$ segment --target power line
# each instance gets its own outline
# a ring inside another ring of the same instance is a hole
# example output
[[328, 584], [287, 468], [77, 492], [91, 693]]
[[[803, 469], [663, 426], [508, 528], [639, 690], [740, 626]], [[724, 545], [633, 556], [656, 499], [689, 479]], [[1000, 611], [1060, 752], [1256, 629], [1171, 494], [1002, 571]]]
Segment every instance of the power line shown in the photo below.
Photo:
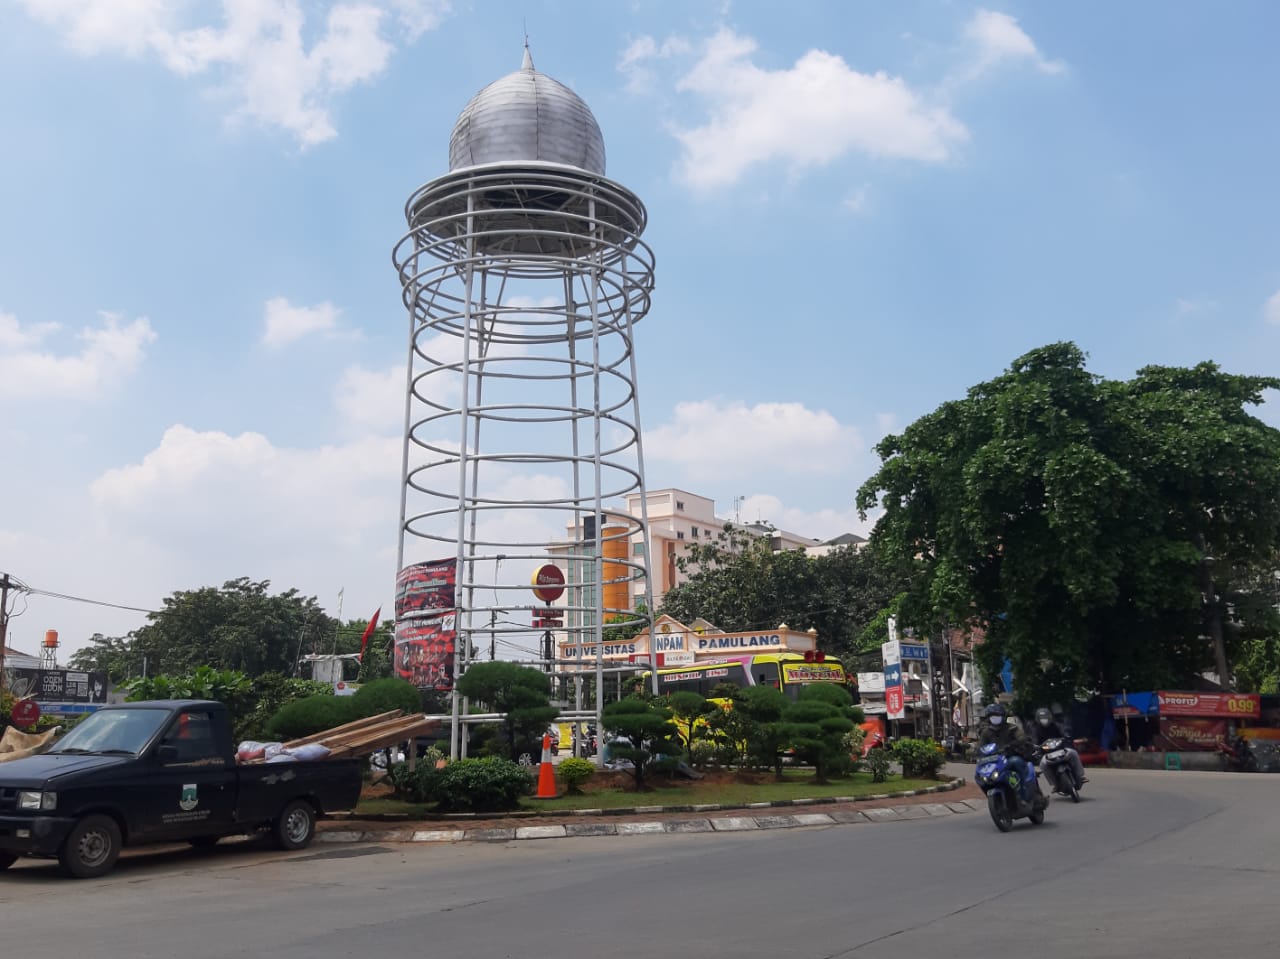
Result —
[[157, 613], [157, 610], [142, 608], [85, 598], [55, 591], [38, 589], [30, 586], [15, 577], [9, 576], [10, 587], [16, 592], [25, 594], [81, 603], [144, 613]]

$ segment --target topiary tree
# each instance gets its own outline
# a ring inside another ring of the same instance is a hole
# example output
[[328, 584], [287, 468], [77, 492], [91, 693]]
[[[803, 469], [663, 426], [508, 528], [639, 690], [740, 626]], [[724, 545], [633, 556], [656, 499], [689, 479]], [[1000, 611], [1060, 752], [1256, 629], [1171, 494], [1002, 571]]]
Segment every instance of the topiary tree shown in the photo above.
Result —
[[677, 733], [687, 751], [692, 754], [694, 740], [700, 737], [700, 730], [706, 728], [706, 717], [712, 714], [718, 707], [696, 692], [688, 691], [678, 691], [667, 697], [667, 703], [676, 720]]
[[820, 784], [827, 782], [833, 766], [840, 765], [843, 758], [844, 768], [848, 768], [847, 752], [844, 746], [844, 738], [854, 727], [852, 701], [847, 692], [832, 684], [815, 684], [801, 688], [797, 701], [786, 706], [783, 711], [780, 732], [800, 760], [813, 764], [815, 771], [814, 781]]
[[360, 687], [352, 697], [353, 703], [357, 718], [372, 716], [394, 710], [400, 710], [409, 715], [421, 712], [421, 696], [418, 689], [411, 683], [395, 676], [375, 680]]
[[627, 698], [606, 705], [603, 710], [603, 723], [609, 734], [627, 741], [627, 745], [609, 744], [612, 757], [631, 762], [636, 791], [644, 790], [646, 774], [651, 771], [674, 768], [678, 764], [681, 746], [671, 710], [659, 701], [637, 698]]
[[458, 682], [457, 689], [461, 695], [486, 704], [492, 711], [504, 714], [503, 726], [505, 731], [508, 758], [517, 756], [517, 737], [533, 738], [541, 736], [549, 724], [559, 713], [559, 709], [550, 703], [550, 683], [546, 674], [537, 669], [505, 661], [480, 662], [469, 667]]
[[946, 760], [941, 745], [934, 741], [910, 738], [896, 740], [891, 748], [892, 756], [901, 763], [904, 778], [935, 778]]
[[354, 697], [337, 697], [330, 695], [319, 695], [296, 700], [286, 704], [267, 721], [265, 732], [272, 739], [284, 741], [300, 738], [345, 724], [358, 718], [353, 701]]

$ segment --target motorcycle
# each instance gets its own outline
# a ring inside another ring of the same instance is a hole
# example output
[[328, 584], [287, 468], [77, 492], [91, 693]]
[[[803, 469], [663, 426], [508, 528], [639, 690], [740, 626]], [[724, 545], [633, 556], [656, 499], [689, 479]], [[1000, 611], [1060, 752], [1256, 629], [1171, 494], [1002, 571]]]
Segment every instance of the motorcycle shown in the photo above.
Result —
[[986, 796], [991, 817], [997, 828], [1002, 832], [1010, 831], [1016, 819], [1027, 818], [1034, 826], [1043, 823], [1048, 801], [1040, 789], [1033, 759], [1027, 764], [1031, 777], [1027, 781], [1013, 762], [1009, 752], [1002, 752], [994, 742], [979, 747], [975, 781]]
[[1226, 771], [1250, 772], [1258, 772], [1257, 758], [1252, 750], [1248, 741], [1242, 737], [1238, 736], [1227, 742], [1218, 742], [1217, 747]]
[[1049, 766], [1046, 775], [1056, 793], [1071, 798], [1073, 802], [1079, 803], [1081, 783], [1077, 781], [1067, 754], [1071, 744], [1069, 740], [1055, 737], [1047, 740], [1040, 745], [1040, 750]]

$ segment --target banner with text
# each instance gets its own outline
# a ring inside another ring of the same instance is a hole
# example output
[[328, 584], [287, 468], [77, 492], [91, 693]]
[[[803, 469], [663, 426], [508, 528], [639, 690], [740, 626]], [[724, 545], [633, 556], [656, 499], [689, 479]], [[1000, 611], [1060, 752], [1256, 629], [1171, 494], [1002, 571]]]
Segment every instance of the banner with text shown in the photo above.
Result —
[[402, 620], [395, 624], [395, 674], [420, 688], [449, 692], [453, 688], [456, 645], [456, 614], [453, 610], [439, 615]]

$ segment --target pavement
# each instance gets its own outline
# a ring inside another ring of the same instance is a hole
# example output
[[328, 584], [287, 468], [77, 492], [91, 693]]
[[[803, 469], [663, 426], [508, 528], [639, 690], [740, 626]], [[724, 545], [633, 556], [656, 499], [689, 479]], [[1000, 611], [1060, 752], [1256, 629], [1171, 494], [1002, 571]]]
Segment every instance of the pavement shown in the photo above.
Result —
[[837, 797], [831, 800], [801, 799], [748, 804], [741, 806], [704, 805], [668, 807], [642, 806], [618, 809], [588, 809], [550, 813], [524, 812], [503, 816], [484, 814], [411, 821], [401, 818], [360, 819], [340, 816], [318, 823], [317, 843], [447, 843], [561, 839], [600, 836], [637, 836], [658, 834], [732, 832], [875, 823], [957, 816], [985, 809], [985, 803], [976, 787], [957, 776], [927, 789], [874, 794], [863, 797]]

